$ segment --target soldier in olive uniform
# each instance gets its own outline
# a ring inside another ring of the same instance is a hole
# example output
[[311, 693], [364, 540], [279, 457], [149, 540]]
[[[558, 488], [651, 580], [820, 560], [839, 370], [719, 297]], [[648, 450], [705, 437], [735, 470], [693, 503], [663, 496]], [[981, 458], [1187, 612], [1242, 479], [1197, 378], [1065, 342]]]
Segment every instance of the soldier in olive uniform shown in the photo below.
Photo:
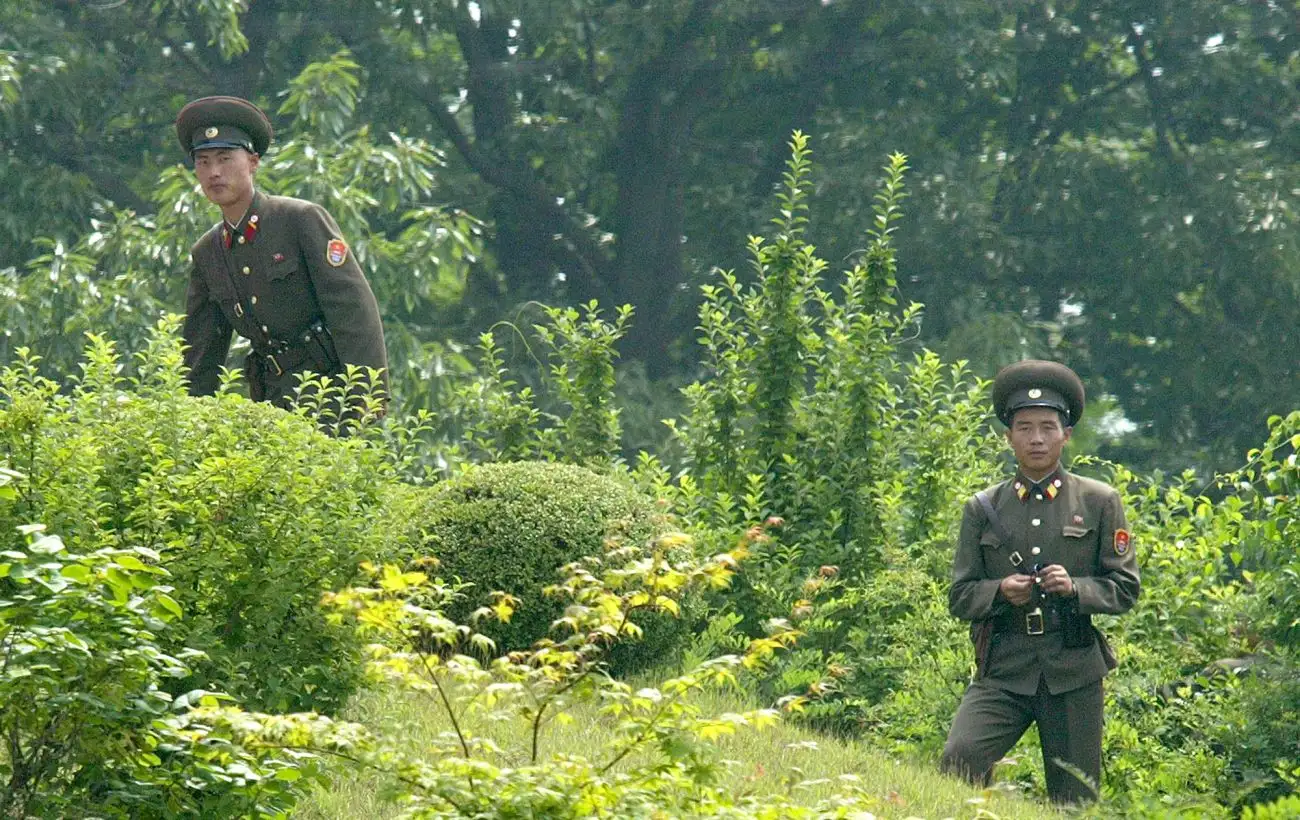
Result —
[[211, 395], [219, 384], [219, 370], [227, 359], [233, 330], [250, 340], [252, 349], [244, 363], [251, 399], [289, 406], [302, 371], [337, 377], [350, 365], [386, 372], [387, 357], [378, 307], [371, 289], [333, 217], [319, 205], [298, 199], [265, 194], [255, 188], [254, 175], [274, 133], [263, 111], [240, 97], [203, 97], [184, 106], [176, 120], [176, 134], [184, 150], [192, 157], [198, 182], [207, 198], [221, 208], [223, 218], [194, 245], [183, 332], [191, 395]]
[[[993, 409], [1004, 424], [1019, 466], [1016, 475], [979, 493], [965, 504], [948, 603], [953, 616], [969, 621], [977, 652], [977, 674], [964, 696], [947, 739], [941, 766], [977, 784], [987, 784], [994, 764], [1012, 748], [1032, 722], [1038, 724], [1049, 795], [1054, 802], [1080, 802], [1092, 799], [1100, 782], [1103, 698], [1102, 679], [1116, 664], [1104, 637], [1090, 623], [1091, 614], [1121, 614], [1132, 608], [1139, 595], [1141, 581], [1119, 493], [1103, 483], [1069, 473], [1060, 465], [1061, 452], [1084, 408], [1084, 386], [1070, 368], [1053, 362], [1023, 361], [999, 371], [993, 383]], [[1057, 760], [1079, 770], [1093, 783], [1084, 783]]]

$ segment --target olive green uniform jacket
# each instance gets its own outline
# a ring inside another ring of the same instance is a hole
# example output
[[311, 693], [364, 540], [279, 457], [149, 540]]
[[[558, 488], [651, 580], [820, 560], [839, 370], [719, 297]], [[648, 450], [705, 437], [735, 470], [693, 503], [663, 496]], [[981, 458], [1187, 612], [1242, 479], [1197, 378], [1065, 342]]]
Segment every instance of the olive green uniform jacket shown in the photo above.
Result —
[[[296, 374], [308, 369], [321, 375], [339, 375], [348, 364], [387, 371], [387, 358], [379, 310], [372, 291], [332, 216], [317, 204], [294, 198], [267, 195], [256, 190], [250, 208], [233, 232], [219, 222], [191, 248], [192, 265], [183, 330], [190, 393], [197, 396], [215, 393], [230, 347], [232, 330], [252, 340], [254, 350], [245, 367], [252, 397], [286, 405], [298, 383]], [[263, 357], [269, 340], [279, 352], [272, 363]], [[329, 334], [312, 336], [312, 324], [324, 325]]]
[[[1021, 475], [985, 490], [1009, 540], [1004, 539], [991, 527], [979, 501], [973, 497], [964, 507], [949, 596], [950, 613], [972, 623], [992, 618], [1002, 626], [1014, 625], [994, 632], [980, 679], [1015, 694], [1034, 695], [1042, 678], [1051, 694], [1061, 694], [1101, 679], [1109, 670], [1100, 640], [1082, 648], [1065, 648], [1059, 624], [1049, 611], [1044, 635], [1029, 635], [1019, 626], [1028, 607], [1014, 607], [999, 594], [999, 582], [1008, 575], [1028, 571], [1036, 564], [1060, 564], [1069, 572], [1077, 592], [1077, 609], [1081, 615], [1120, 614], [1132, 608], [1140, 593], [1139, 573], [1119, 494], [1106, 484], [1058, 470], [1036, 487]], [[1044, 611], [1055, 605], [1049, 598]]]

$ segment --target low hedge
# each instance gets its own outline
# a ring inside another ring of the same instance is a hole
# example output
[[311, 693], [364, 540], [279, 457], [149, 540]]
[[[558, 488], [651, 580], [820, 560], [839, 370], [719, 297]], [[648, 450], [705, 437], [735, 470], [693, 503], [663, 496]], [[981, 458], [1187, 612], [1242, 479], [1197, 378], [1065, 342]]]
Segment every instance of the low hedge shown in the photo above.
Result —
[[[646, 544], [656, 532], [659, 517], [654, 500], [619, 479], [576, 466], [545, 462], [507, 462], [472, 466], [433, 488], [419, 517], [419, 554], [437, 557], [441, 576], [472, 584], [466, 599], [449, 614], [460, 623], [493, 591], [501, 590], [520, 598], [521, 604], [509, 623], [486, 624], [482, 630], [496, 641], [500, 653], [523, 648], [549, 633], [551, 622], [561, 614], [561, 603], [544, 598], [540, 590], [561, 580], [559, 568], [584, 557], [601, 553], [608, 538], [631, 544]], [[639, 645], [646, 651], [657, 652], [652, 643]]]

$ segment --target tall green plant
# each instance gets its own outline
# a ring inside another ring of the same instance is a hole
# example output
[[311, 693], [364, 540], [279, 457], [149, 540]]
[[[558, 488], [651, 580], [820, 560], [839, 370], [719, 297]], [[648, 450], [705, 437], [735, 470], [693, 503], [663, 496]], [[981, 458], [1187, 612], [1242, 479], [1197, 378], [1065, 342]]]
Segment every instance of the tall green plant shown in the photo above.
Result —
[[[984, 426], [979, 383], [961, 363], [947, 367], [934, 354], [920, 353], [906, 363], [908, 344], [921, 316], [918, 304], [898, 310], [894, 237], [904, 197], [905, 157], [895, 153], [885, 165], [867, 245], [855, 264], [841, 274], [837, 294], [821, 287], [826, 266], [807, 238], [811, 156], [807, 136], [795, 132], [771, 239], [750, 238], [754, 284], [746, 287], [734, 273], [723, 271], [703, 291], [700, 327], [706, 378], [686, 388], [690, 414], [674, 428], [689, 457], [692, 484], [681, 489], [707, 499], [760, 499], [760, 510], [746, 509], [751, 522], [775, 513], [786, 520], [779, 542], [797, 551], [802, 568], [832, 564], [851, 577], [866, 577], [886, 564], [888, 550], [901, 544], [927, 544], [953, 526], [953, 505], [988, 471], [993, 453]], [[720, 506], [712, 502], [690, 514], [715, 525], [740, 525], [740, 503]]]
[[618, 307], [613, 323], [602, 319], [595, 301], [583, 306], [582, 313], [572, 308], [547, 308], [548, 324], [537, 325], [536, 330], [551, 352], [550, 381], [566, 408], [560, 449], [566, 461], [591, 466], [608, 466], [618, 459], [621, 433], [618, 408], [614, 400], [616, 344], [625, 335], [633, 311], [629, 305]]
[[625, 305], [617, 309], [613, 322], [602, 318], [597, 303], [591, 302], [579, 309], [544, 307], [545, 320], [533, 326], [534, 333], [547, 352], [548, 366], [536, 373], [537, 389], [511, 374], [505, 364], [503, 351], [494, 330], [480, 334], [478, 376], [457, 390], [454, 412], [463, 427], [464, 455], [482, 461], [553, 459], [597, 469], [608, 468], [621, 461], [620, 409], [615, 395], [617, 344], [626, 334], [633, 308]]

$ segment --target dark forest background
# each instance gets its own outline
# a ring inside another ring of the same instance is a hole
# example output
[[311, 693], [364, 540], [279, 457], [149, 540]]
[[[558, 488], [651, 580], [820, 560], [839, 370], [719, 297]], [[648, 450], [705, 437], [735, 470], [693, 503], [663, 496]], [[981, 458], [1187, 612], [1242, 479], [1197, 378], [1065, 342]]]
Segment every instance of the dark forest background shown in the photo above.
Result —
[[327, 203], [358, 250], [384, 306], [400, 396], [409, 407], [438, 403], [437, 377], [470, 367], [469, 343], [495, 322], [528, 316], [529, 303], [633, 305], [636, 313], [620, 354], [644, 379], [634, 386], [647, 417], [626, 416], [626, 434], [644, 439], [696, 370], [699, 286], [716, 266], [747, 276], [746, 235], [764, 222], [796, 129], [810, 135], [815, 167], [811, 240], [834, 263], [864, 248], [880, 168], [892, 151], [908, 154], [906, 217], [898, 229], [898, 300], [926, 305], [919, 342], [986, 375], [1026, 355], [1064, 360], [1089, 383], [1097, 452], [1139, 469], [1227, 468], [1266, 435], [1266, 418], [1300, 406], [1296, 336], [1300, 321], [1300, 259], [1293, 202], [1300, 193], [1300, 3], [1243, 1], [1039, 2], [839, 0], [533, 0], [518, 2], [288, 0], [7, 0], [0, 28], [0, 278], [1, 360], [29, 344], [54, 368], [70, 369], [87, 330], [126, 341], [164, 310], [181, 310], [189, 244], [215, 216], [183, 169], [171, 122], [184, 101], [211, 93], [243, 95], [266, 108], [279, 132], [262, 177], [267, 187]]

